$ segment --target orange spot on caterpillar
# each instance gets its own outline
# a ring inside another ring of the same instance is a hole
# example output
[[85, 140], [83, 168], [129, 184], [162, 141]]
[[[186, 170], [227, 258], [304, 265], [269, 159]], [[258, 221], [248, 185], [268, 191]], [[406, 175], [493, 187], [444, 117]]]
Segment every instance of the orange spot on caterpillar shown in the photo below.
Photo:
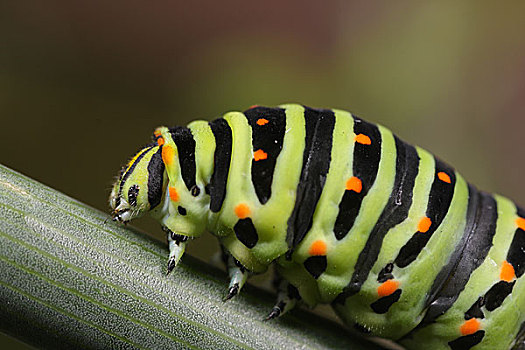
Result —
[[179, 195], [175, 187], [169, 187], [169, 195], [171, 200], [175, 202], [177, 202], [179, 199]]
[[480, 322], [475, 318], [471, 318], [463, 323], [460, 328], [460, 331], [462, 335], [469, 335], [474, 333], [478, 331], [480, 327]]
[[365, 145], [369, 145], [371, 144], [371, 140], [367, 135], [361, 134], [359, 134], [354, 137], [355, 142]]
[[161, 137], [160, 136], [157, 140], [157, 144], [160, 146], [164, 144], [165, 142], [163, 138]]
[[158, 129], [154, 131], [154, 136], [157, 137], [161, 135], [161, 131]]
[[381, 284], [378, 288], [377, 291], [379, 297], [384, 297], [390, 295], [395, 292], [398, 288], [400, 282], [390, 279]]
[[419, 221], [418, 226], [418, 231], [424, 233], [428, 231], [432, 223], [431, 219], [427, 217], [424, 217]]
[[266, 125], [269, 121], [267, 119], [261, 118], [257, 120], [256, 123], [257, 125], [261, 126]]
[[314, 256], [322, 256], [326, 255], [327, 247], [326, 243], [322, 240], [315, 240], [310, 247], [309, 251], [309, 255]]
[[162, 151], [162, 157], [163, 161], [166, 165], [170, 165], [172, 162], [174, 158], [175, 152], [173, 148], [169, 145], [164, 145]]
[[525, 231], [525, 218], [519, 217], [516, 219], [516, 223], [517, 225], [520, 229]]
[[250, 214], [250, 209], [246, 204], [242, 203], [238, 205], [237, 205], [234, 210], [237, 217], [238, 217], [241, 219], [247, 218]]
[[362, 183], [360, 179], [354, 176], [354, 177], [349, 178], [346, 183], [346, 190], [353, 191], [357, 192], [355, 193], [360, 193], [362, 190]]
[[500, 273], [500, 280], [502, 280], [508, 282], [512, 281], [515, 277], [516, 277], [514, 268], [511, 264], [506, 261], [504, 261], [501, 268]]
[[450, 176], [447, 173], [443, 172], [439, 172], [437, 175], [440, 180], [442, 181], [450, 184], [451, 182]]
[[255, 151], [253, 155], [254, 160], [256, 161], [263, 160], [267, 159], [267, 153], [265, 152], [261, 149]]
[[259, 107], [259, 105], [253, 105], [249, 107], [249, 109], [253, 109], [254, 108]]

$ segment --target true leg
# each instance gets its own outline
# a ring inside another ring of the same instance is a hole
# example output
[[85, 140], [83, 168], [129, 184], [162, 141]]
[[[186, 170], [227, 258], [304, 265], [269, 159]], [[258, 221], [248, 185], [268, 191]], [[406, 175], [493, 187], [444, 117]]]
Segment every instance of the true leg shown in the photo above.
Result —
[[167, 238], [169, 246], [169, 251], [170, 251], [168, 260], [167, 271], [168, 275], [176, 266], [184, 253], [185, 249], [186, 243], [189, 237], [177, 234], [168, 229], [163, 226], [163, 230], [167, 233]]
[[301, 298], [297, 289], [287, 281], [279, 276], [277, 276], [278, 282], [278, 294], [277, 301], [275, 305], [267, 317], [266, 320], [274, 319], [282, 315], [295, 307], [297, 303]]
[[228, 294], [223, 301], [227, 301], [237, 295], [245, 283], [247, 279], [249, 273], [240, 262], [233, 258], [230, 254], [225, 252], [227, 260], [226, 261], [228, 272], [230, 279], [230, 283], [228, 288]]

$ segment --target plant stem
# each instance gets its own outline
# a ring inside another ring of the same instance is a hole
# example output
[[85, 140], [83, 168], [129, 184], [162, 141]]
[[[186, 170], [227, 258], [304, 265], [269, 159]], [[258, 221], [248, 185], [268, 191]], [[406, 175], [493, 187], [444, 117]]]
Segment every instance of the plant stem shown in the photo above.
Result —
[[165, 275], [167, 247], [130, 227], [124, 227], [107, 220], [107, 215], [0, 165], [0, 330], [34, 346], [50, 348], [139, 348], [262, 349], [280, 348], [285, 349], [309, 348], [372, 349], [375, 345], [351, 335], [339, 325], [303, 310], [297, 310], [276, 321], [264, 322], [264, 317], [272, 307], [272, 296], [249, 285], [233, 301], [221, 302], [228, 284], [224, 273], [187, 255], [170, 277]]

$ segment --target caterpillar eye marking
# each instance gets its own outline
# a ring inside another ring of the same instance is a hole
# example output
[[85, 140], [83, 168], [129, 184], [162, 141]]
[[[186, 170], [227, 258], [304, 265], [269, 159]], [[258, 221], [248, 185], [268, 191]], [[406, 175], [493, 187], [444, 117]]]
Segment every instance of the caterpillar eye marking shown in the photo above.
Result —
[[140, 186], [135, 184], [136, 185], [132, 185], [128, 191], [128, 201], [131, 206], [136, 206], [137, 204], [137, 196], [139, 192]]
[[109, 199], [113, 221], [125, 223], [148, 212], [160, 222], [166, 234], [169, 251], [166, 273], [174, 271], [191, 239], [208, 230], [219, 238], [230, 281], [224, 301], [237, 296], [250, 275], [264, 272], [272, 264], [276, 265], [279, 298], [266, 319], [281, 317], [301, 300], [309, 306], [328, 302], [346, 324], [367, 334], [395, 339], [408, 349], [525, 349], [525, 210], [506, 198], [480, 191], [468, 183], [451, 167], [427, 151], [404, 142], [387, 129], [340, 110], [318, 109], [295, 105], [270, 108], [256, 105], [244, 112], [231, 112], [212, 122], [196, 121], [185, 127], [158, 127], [154, 133], [154, 143], [142, 148], [121, 170]]

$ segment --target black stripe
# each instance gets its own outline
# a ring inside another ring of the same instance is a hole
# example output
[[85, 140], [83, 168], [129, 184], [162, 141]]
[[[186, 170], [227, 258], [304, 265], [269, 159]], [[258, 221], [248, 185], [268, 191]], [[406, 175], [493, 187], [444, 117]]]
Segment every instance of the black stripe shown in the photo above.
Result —
[[380, 283], [382, 283], [390, 279], [393, 279], [394, 277], [392, 273], [392, 272], [394, 268], [394, 264], [393, 263], [389, 263], [379, 272], [377, 280]]
[[335, 117], [333, 111], [327, 110], [318, 110], [305, 107], [304, 115], [306, 135], [302, 169], [299, 183], [297, 189], [295, 205], [291, 215], [288, 220], [287, 237], [287, 242], [290, 249], [286, 256], [290, 258], [294, 248], [302, 241], [312, 224], [312, 218], [318, 201], [325, 183], [327, 174], [330, 166], [333, 135], [333, 131], [335, 124]]
[[[471, 186], [470, 191], [470, 196], [480, 196], [477, 200], [477, 209], [474, 217], [467, 217], [467, 222], [461, 242], [456, 246], [456, 250], [452, 254], [448, 264], [440, 271], [426, 299], [425, 305], [429, 305], [426, 315], [416, 329], [423, 327], [431, 323], [438, 317], [444, 314], [454, 303], [465, 287], [473, 271], [481, 265], [486, 257], [493, 243], [492, 241], [496, 231], [497, 213], [497, 203], [491, 195], [483, 192], [478, 192]], [[440, 290], [436, 293], [439, 284], [443, 283], [443, 275], [445, 271], [450, 271], [446, 277], [445, 283]]]
[[222, 206], [226, 193], [226, 188], [231, 159], [232, 147], [232, 131], [226, 120], [221, 118], [209, 123], [210, 126], [215, 138], [216, 146], [214, 156], [214, 169], [209, 186], [210, 200], [210, 210], [213, 212], [219, 212]]
[[[400, 267], [405, 267], [414, 261], [426, 245], [435, 231], [440, 226], [448, 211], [453, 198], [456, 181], [455, 171], [437, 158], [435, 158], [435, 176], [429, 196], [429, 200], [427, 208], [426, 215], [431, 221], [431, 225], [427, 232], [416, 232], [401, 249], [395, 260], [395, 264]], [[446, 173], [450, 179], [450, 183], [441, 180], [438, 176], [440, 172]]]
[[501, 306], [506, 297], [512, 293], [513, 288], [516, 281], [510, 282], [503, 281], [499, 281], [499, 282], [492, 286], [489, 291], [485, 295], [485, 306], [488, 311], [492, 311]]
[[381, 154], [381, 135], [379, 130], [376, 125], [367, 122], [357, 117], [354, 117], [354, 134], [363, 134], [369, 137], [371, 141], [371, 145], [364, 145], [356, 142], [354, 146], [353, 163], [353, 174], [361, 180], [362, 184], [362, 189], [360, 193], [352, 191], [346, 190], [339, 205], [339, 212], [334, 227], [334, 233], [336, 238], [340, 240], [346, 236], [354, 224], [356, 218], [359, 213], [362, 201], [374, 183], [377, 175]]
[[[286, 125], [286, 115], [284, 110], [280, 108], [255, 107], [244, 112], [245, 115], [252, 129], [252, 139], [253, 151], [262, 150], [267, 154], [267, 159], [256, 161], [252, 160], [251, 174], [254, 187], [259, 200], [261, 204], [265, 204], [271, 196], [271, 188], [277, 159], [282, 149]], [[260, 125], [256, 122], [261, 119], [267, 120], [266, 124]]]
[[141, 153], [129, 168], [122, 176], [120, 182], [119, 191], [118, 195], [116, 199], [116, 203], [115, 207], [118, 207], [120, 204], [120, 200], [121, 198], [124, 185], [127, 179], [131, 174], [136, 166], [139, 162], [146, 154], [148, 152], [155, 146], [153, 145], [149, 146], [146, 146], [147, 149]]
[[393, 304], [399, 300], [402, 293], [402, 289], [397, 289], [395, 292], [387, 296], [381, 298], [377, 300], [370, 305], [373, 311], [378, 314], [383, 314], [387, 313], [389, 309]]
[[246, 219], [241, 219], [235, 224], [234, 229], [235, 234], [239, 241], [249, 248], [253, 248], [257, 243], [259, 238], [256, 229], [253, 224], [251, 218], [244, 218]]
[[409, 211], [412, 204], [412, 198], [415, 181], [419, 168], [419, 157], [415, 148], [395, 137], [396, 153], [396, 173], [392, 191], [389, 197], [388, 201], [370, 234], [364, 248], [360, 253], [354, 269], [353, 275], [349, 283], [335, 300], [335, 302], [344, 304], [346, 298], [357, 293], [368, 277], [370, 271], [377, 259], [385, 236], [389, 230], [404, 221], [408, 216]]
[[177, 147], [178, 155], [182, 178], [188, 190], [191, 190], [196, 184], [196, 171], [195, 150], [196, 144], [190, 129], [185, 127], [176, 127], [168, 129]]
[[471, 235], [474, 230], [477, 223], [478, 215], [478, 211], [480, 207], [479, 201], [481, 200], [481, 196], [475, 187], [471, 185], [468, 186], [469, 192], [468, 206], [466, 216], [467, 221], [465, 227], [461, 240], [455, 247], [454, 251], [449, 259], [448, 263], [442, 268], [435, 278], [430, 290], [427, 294], [425, 308], [434, 300], [445, 282], [449, 277], [456, 266], [463, 252], [465, 246], [468, 239], [471, 239]]
[[481, 309], [485, 304], [485, 298], [483, 297], [479, 297], [478, 299], [467, 311], [464, 316], [465, 320], [468, 320], [472, 318], [478, 318], [483, 319], [485, 316], [482, 310]]
[[462, 336], [448, 343], [448, 344], [452, 350], [467, 350], [480, 343], [485, 335], [485, 331], [481, 330], [472, 334], [464, 336]]
[[[521, 277], [525, 271], [525, 231], [517, 227], [507, 255], [507, 262], [511, 264], [514, 268], [515, 272], [517, 278]], [[525, 211], [518, 206], [517, 213], [521, 218], [525, 218]]]
[[323, 255], [321, 256], [311, 256], [306, 259], [303, 264], [304, 265], [306, 270], [316, 279], [323, 273], [324, 273], [327, 267], [327, 257]]
[[150, 160], [147, 168], [148, 172], [148, 201], [150, 206], [150, 210], [154, 208], [161, 202], [162, 198], [164, 174], [165, 170], [165, 166], [162, 159], [162, 145], [155, 154], [153, 154]]

